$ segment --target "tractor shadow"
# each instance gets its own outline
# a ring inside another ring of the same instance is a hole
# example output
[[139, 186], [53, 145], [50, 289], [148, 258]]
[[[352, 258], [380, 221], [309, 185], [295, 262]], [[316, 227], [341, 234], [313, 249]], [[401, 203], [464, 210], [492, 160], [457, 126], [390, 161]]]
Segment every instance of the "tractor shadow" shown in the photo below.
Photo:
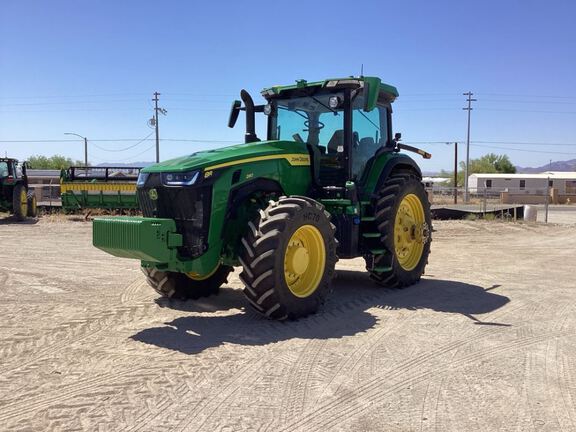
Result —
[[[485, 322], [473, 316], [480, 315], [495, 311], [511, 301], [508, 297], [492, 292], [502, 285], [496, 284], [486, 288], [476, 285], [455, 281], [435, 279], [431, 277], [424, 277], [418, 284], [402, 289], [374, 288], [381, 290], [382, 294], [378, 301], [374, 303], [373, 307], [380, 307], [386, 309], [401, 309], [412, 310], [427, 309], [442, 313], [460, 314], [467, 317], [476, 325], [509, 326], [508, 324], [492, 322]], [[366, 273], [350, 271], [339, 271], [337, 278], [334, 282], [335, 290], [346, 290], [355, 289], [360, 286], [374, 285]]]
[[[294, 338], [309, 339], [337, 339], [365, 332], [377, 326], [378, 318], [368, 310], [374, 308], [393, 310], [398, 309], [410, 310], [429, 309], [441, 313], [460, 314], [469, 318], [473, 324], [503, 326], [508, 324], [484, 322], [473, 316], [494, 311], [511, 301], [507, 297], [490, 292], [498, 286], [486, 288], [455, 281], [424, 279], [417, 285], [401, 290], [379, 288], [363, 272], [338, 271], [338, 276], [334, 281], [334, 289], [323, 308], [316, 314], [296, 321], [278, 322], [265, 319], [247, 307], [242, 293], [239, 289], [222, 288], [220, 296], [203, 299], [202, 307], [194, 306], [194, 300], [170, 305], [164, 302], [163, 306], [196, 314], [181, 317], [157, 327], [145, 329], [133, 335], [131, 339], [147, 344], [192, 355], [213, 347], [229, 344], [260, 346]], [[230, 312], [242, 305], [246, 307], [236, 313]], [[213, 313], [225, 310], [226, 315]]]
[[161, 308], [176, 310], [184, 312], [209, 313], [213, 313], [221, 311], [227, 311], [233, 309], [237, 309], [244, 304], [244, 296], [240, 290], [222, 286], [219, 291], [218, 294], [193, 300], [177, 300], [161, 297], [154, 299], [154, 302]]
[[0, 215], [0, 225], [16, 224], [21, 225], [34, 225], [38, 223], [38, 218], [33, 218], [29, 217], [21, 221], [17, 220], [15, 216], [11, 215], [13, 216], [1, 217]]

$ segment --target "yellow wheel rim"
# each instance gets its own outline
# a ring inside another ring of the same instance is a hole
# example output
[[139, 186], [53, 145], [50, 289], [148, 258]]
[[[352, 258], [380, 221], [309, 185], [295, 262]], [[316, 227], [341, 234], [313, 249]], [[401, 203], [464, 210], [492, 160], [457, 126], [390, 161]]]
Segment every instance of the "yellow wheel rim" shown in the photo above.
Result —
[[25, 190], [23, 189], [20, 194], [20, 206], [22, 214], [25, 216], [27, 215], [28, 206], [27, 201], [27, 194]]
[[220, 266], [220, 264], [218, 264], [212, 271], [205, 275], [201, 275], [198, 273], [193, 272], [185, 273], [187, 277], [193, 280], [198, 281], [202, 281], [208, 279], [213, 275], [214, 275]]
[[414, 194], [408, 194], [401, 201], [395, 218], [394, 233], [394, 247], [397, 260], [402, 268], [407, 271], [413, 270], [418, 264], [422, 256], [427, 237], [427, 231], [423, 205], [420, 199]]
[[296, 297], [305, 298], [313, 294], [318, 287], [322, 278], [324, 272], [326, 260], [326, 251], [323, 237], [319, 230], [315, 227], [311, 225], [303, 225], [294, 232], [289, 240], [285, 251], [284, 262], [284, 273], [285, 281], [289, 289]]

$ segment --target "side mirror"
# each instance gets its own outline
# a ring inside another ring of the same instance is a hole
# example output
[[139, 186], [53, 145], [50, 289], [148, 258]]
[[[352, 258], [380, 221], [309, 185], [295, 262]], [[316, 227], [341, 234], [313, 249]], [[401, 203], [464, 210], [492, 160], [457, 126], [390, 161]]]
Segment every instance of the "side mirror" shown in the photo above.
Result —
[[228, 122], [228, 127], [232, 129], [235, 125], [238, 118], [241, 106], [241, 101], [237, 100], [235, 100], [232, 105]]

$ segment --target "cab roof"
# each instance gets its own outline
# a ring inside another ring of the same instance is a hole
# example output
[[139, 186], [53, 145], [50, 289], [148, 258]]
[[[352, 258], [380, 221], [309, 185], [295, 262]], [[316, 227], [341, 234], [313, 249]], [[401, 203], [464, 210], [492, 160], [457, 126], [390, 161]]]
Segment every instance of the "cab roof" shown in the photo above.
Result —
[[268, 99], [282, 96], [284, 94], [287, 96], [295, 90], [317, 87], [330, 89], [349, 88], [364, 88], [367, 92], [369, 111], [376, 105], [380, 94], [384, 94], [389, 101], [393, 102], [395, 98], [399, 96], [398, 90], [393, 86], [383, 83], [379, 77], [367, 77], [361, 76], [359, 77], [332, 78], [321, 81], [309, 82], [305, 80], [296, 80], [296, 84], [284, 86], [274, 86], [266, 88], [261, 91], [262, 96]]

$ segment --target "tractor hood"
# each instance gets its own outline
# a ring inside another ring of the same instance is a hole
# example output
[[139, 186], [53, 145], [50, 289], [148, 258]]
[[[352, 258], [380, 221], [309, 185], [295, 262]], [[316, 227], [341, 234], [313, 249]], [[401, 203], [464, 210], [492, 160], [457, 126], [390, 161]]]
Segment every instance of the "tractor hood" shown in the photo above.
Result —
[[282, 155], [293, 156], [304, 155], [308, 157], [308, 152], [306, 144], [292, 141], [261, 141], [198, 152], [185, 156], [165, 161], [155, 164], [143, 169], [142, 172], [152, 173], [165, 172], [184, 172], [197, 169], [216, 168], [231, 163], [256, 162], [260, 158], [267, 159], [267, 155], [271, 157]]

